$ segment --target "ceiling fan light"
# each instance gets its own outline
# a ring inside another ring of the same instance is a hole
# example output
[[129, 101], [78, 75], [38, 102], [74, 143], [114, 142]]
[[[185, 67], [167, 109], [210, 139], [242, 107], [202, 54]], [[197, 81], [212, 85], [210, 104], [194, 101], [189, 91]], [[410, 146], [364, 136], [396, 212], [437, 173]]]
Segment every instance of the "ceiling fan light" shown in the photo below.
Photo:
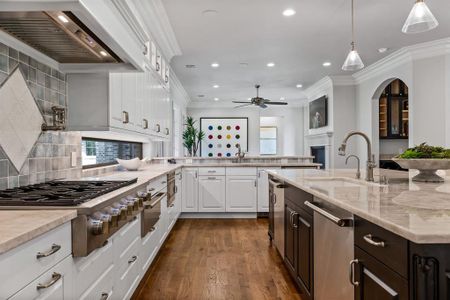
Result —
[[402, 32], [408, 34], [419, 33], [431, 30], [437, 27], [439, 23], [423, 0], [417, 0], [412, 9], [402, 28]]
[[349, 53], [342, 67], [342, 70], [347, 71], [355, 71], [364, 68], [364, 65], [357, 51], [353, 49], [349, 52]]

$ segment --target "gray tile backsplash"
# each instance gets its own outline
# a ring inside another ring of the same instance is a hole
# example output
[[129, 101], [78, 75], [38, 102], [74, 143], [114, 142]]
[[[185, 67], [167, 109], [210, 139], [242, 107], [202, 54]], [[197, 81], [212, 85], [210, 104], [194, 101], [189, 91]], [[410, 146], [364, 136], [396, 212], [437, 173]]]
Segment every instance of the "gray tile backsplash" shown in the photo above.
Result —
[[[0, 145], [0, 190], [57, 179], [68, 178], [79, 178], [81, 174], [81, 134], [77, 132], [59, 132], [51, 131], [42, 133], [33, 148], [19, 173], [11, 163]], [[56, 105], [67, 107], [66, 92], [66, 75], [12, 48], [0, 43], [0, 86], [18, 64], [36, 101], [47, 123], [52, 124], [52, 113], [51, 108]], [[71, 166], [71, 152], [76, 152], [76, 167]]]

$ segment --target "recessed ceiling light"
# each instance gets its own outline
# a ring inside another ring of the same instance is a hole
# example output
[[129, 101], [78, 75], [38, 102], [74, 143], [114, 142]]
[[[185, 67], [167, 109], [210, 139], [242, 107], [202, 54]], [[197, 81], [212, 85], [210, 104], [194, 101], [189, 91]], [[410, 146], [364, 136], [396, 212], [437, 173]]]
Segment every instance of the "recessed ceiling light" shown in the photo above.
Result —
[[214, 61], [211, 65], [211, 67], [216, 68], [217, 68], [221, 65], [219, 63], [215, 62]]
[[280, 100], [283, 101], [286, 99], [284, 97], [280, 97]]
[[100, 54], [105, 57], [108, 56], [107, 52], [106, 52], [102, 50], [101, 52], [100, 50]]
[[219, 101], [219, 98], [216, 97], [215, 99], [214, 97], [214, 101]]
[[324, 62], [322, 65], [325, 67], [327, 67], [331, 66], [331, 62]]
[[67, 23], [70, 21], [63, 15], [58, 15], [58, 19], [62, 21], [63, 23]]
[[290, 8], [287, 9], [286, 8], [283, 12], [283, 15], [288, 17], [291, 16], [295, 15], [296, 13], [296, 11]]
[[381, 47], [383, 48], [379, 48], [378, 51], [380, 53], [384, 53], [389, 49], [385, 47]]
[[302, 88], [302, 84], [297, 84], [296, 87], [298, 88]]
[[214, 86], [213, 84], [213, 88], [219, 88], [219, 85], [215, 84]]
[[273, 62], [269, 62], [268, 64], [267, 62], [267, 67], [274, 67], [275, 65], [275, 63]]

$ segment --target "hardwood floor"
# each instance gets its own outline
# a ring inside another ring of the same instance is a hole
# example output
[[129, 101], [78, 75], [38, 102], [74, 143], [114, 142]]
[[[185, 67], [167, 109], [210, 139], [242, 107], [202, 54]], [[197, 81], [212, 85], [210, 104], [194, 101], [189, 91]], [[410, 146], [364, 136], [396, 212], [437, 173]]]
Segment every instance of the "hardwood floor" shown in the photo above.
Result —
[[270, 245], [267, 234], [267, 219], [218, 219], [212, 220], [206, 219], [180, 219], [177, 223], [150, 269], [148, 278], [136, 299], [275, 299], [301, 299], [301, 298], [283, 265], [282, 259]]

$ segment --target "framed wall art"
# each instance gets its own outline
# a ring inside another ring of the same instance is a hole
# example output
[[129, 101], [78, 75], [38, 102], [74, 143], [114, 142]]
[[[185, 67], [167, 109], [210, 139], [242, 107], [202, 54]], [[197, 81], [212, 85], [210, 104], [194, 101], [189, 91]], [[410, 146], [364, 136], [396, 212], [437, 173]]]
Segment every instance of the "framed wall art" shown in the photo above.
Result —
[[328, 98], [327, 96], [323, 96], [309, 103], [309, 127], [310, 129], [314, 129], [322, 127], [327, 126], [328, 122], [328, 117], [327, 113], [328, 109], [327, 104], [328, 106]]
[[202, 157], [234, 157], [238, 150], [238, 144], [240, 144], [242, 151], [248, 151], [248, 118], [239, 118], [235, 117], [225, 118], [216, 118], [202, 117], [200, 120], [200, 129], [205, 133], [205, 137], [200, 146], [200, 152]]

